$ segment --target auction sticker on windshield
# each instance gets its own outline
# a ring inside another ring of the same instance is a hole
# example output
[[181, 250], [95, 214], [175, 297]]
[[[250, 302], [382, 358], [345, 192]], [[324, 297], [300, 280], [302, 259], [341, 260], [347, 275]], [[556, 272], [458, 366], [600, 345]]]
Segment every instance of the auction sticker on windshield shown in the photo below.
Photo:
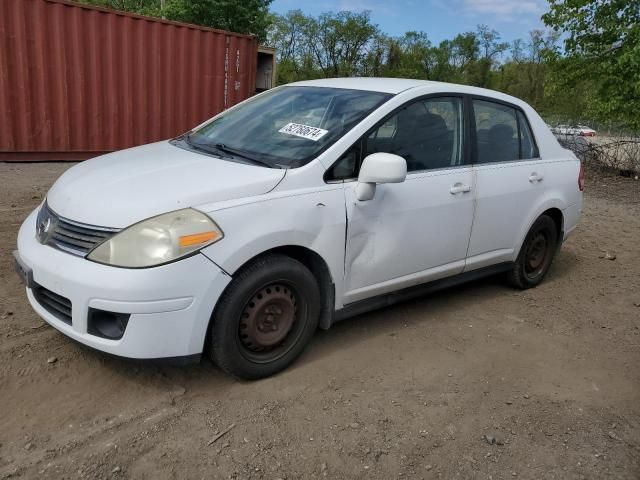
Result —
[[308, 139], [313, 141], [317, 141], [321, 138], [328, 133], [328, 131], [320, 128], [294, 123], [289, 123], [281, 128], [278, 132], [296, 136]]

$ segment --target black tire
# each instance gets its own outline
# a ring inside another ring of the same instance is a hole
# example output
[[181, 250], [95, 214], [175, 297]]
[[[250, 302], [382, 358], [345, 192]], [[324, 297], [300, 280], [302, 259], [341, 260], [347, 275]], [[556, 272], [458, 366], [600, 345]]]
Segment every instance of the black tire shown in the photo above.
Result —
[[274, 374], [286, 368], [301, 354], [317, 328], [321, 304], [319, 287], [313, 274], [299, 261], [281, 254], [269, 254], [255, 260], [237, 272], [216, 306], [212, 320], [210, 357], [222, 370], [235, 377], [248, 380], [263, 378]]
[[527, 234], [515, 263], [508, 276], [509, 283], [513, 286], [522, 289], [526, 289], [534, 287], [541, 283], [549, 269], [557, 249], [558, 236], [556, 224], [548, 215], [541, 215], [534, 223]]

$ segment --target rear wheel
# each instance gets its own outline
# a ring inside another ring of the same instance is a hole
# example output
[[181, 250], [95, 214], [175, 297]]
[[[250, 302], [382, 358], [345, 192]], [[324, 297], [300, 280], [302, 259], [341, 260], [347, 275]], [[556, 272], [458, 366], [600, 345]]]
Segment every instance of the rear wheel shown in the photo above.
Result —
[[272, 254], [258, 259], [245, 267], [236, 274], [216, 307], [211, 330], [211, 359], [224, 371], [238, 378], [257, 379], [271, 375], [285, 368], [300, 355], [316, 330], [320, 311], [320, 294], [318, 285], [312, 273], [300, 262], [284, 255]]
[[509, 273], [509, 280], [512, 285], [518, 288], [525, 289], [537, 286], [544, 278], [549, 269], [556, 251], [558, 239], [557, 229], [554, 221], [548, 215], [542, 215], [533, 224], [526, 237], [516, 261], [512, 269]]

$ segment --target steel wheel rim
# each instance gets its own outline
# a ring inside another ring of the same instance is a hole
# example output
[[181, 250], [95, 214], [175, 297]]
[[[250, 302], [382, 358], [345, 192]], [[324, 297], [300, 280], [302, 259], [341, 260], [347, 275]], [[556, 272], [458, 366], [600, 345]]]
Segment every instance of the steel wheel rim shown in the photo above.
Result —
[[548, 236], [543, 231], [539, 231], [532, 237], [527, 246], [524, 266], [525, 273], [529, 278], [533, 278], [539, 275], [544, 269], [547, 263], [550, 253], [550, 246]]
[[304, 323], [301, 319], [302, 315], [299, 295], [293, 286], [283, 282], [274, 282], [259, 288], [255, 292], [243, 307], [240, 316], [237, 339], [243, 356], [251, 361], [258, 363], [267, 363], [279, 359], [295, 345], [303, 329]]

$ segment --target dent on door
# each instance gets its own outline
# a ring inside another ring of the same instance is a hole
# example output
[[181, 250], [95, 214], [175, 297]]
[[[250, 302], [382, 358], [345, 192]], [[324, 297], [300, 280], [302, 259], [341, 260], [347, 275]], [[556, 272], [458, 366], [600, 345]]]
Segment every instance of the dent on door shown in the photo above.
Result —
[[379, 203], [383, 201], [388, 192], [385, 188], [378, 188], [374, 199], [364, 202], [359, 202], [352, 187], [345, 190], [348, 228], [345, 258], [346, 289], [351, 290], [356, 285], [362, 285], [367, 283], [365, 278], [370, 266], [377, 263], [381, 260], [393, 256], [399, 246], [388, 229], [384, 229]]
[[462, 271], [467, 250], [474, 208], [473, 197], [468, 193], [453, 193], [449, 190], [458, 182], [471, 186], [472, 174], [470, 167], [450, 170], [426, 172], [413, 175], [403, 183], [378, 185], [374, 199], [367, 201], [357, 201], [352, 183], [345, 187], [347, 218], [347, 226], [345, 262], [345, 299], [347, 303], [454, 274]]

